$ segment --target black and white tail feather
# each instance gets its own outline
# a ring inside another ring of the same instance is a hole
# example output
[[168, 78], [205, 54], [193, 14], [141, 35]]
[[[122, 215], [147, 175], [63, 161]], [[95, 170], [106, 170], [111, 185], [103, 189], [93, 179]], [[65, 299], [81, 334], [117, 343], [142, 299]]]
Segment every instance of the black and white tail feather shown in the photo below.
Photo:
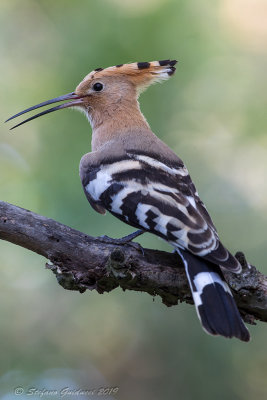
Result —
[[203, 328], [208, 334], [215, 335], [220, 335], [229, 338], [236, 337], [243, 341], [249, 341], [250, 337], [249, 333], [241, 317], [229, 287], [225, 280], [219, 267], [211, 263], [193, 255], [186, 251], [177, 248], [177, 252], [183, 261], [197, 313]]

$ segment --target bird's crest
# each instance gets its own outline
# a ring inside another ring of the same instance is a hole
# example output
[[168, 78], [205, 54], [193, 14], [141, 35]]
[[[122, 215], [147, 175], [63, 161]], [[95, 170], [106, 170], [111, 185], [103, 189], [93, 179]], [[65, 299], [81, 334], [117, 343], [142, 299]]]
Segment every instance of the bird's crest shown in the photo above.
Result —
[[95, 79], [100, 79], [103, 77], [113, 77], [117, 76], [123, 78], [123, 77], [127, 78], [137, 87], [139, 92], [144, 90], [147, 87], [154, 83], [163, 81], [168, 79], [176, 71], [175, 65], [177, 62], [177, 60], [166, 60], [147, 62], [137, 62], [125, 64], [121, 64], [103, 69], [104, 68], [98, 68], [89, 73], [82, 82]]

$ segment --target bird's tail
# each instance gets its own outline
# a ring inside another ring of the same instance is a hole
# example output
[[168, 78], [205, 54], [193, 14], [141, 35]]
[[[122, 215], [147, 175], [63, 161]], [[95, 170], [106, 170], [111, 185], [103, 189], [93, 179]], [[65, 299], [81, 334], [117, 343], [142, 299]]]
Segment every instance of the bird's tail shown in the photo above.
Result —
[[219, 267], [210, 262], [195, 256], [189, 252], [178, 249], [177, 251], [184, 263], [186, 271], [197, 313], [203, 328], [206, 332], [212, 335], [220, 335], [229, 338], [235, 337], [243, 341], [249, 341], [250, 337], [249, 333], [241, 317], [229, 287], [227, 284]]

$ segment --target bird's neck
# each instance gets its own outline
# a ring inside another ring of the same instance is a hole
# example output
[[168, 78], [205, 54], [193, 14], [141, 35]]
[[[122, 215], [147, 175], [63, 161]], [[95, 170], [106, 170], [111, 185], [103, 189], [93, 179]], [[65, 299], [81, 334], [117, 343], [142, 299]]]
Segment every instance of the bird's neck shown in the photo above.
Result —
[[143, 131], [148, 131], [150, 128], [148, 123], [140, 110], [138, 100], [134, 102], [126, 102], [112, 105], [101, 110], [101, 112], [97, 110], [92, 110], [89, 116], [90, 122], [93, 130], [92, 135], [92, 151], [97, 151], [108, 142], [118, 138], [122, 138], [130, 132]]

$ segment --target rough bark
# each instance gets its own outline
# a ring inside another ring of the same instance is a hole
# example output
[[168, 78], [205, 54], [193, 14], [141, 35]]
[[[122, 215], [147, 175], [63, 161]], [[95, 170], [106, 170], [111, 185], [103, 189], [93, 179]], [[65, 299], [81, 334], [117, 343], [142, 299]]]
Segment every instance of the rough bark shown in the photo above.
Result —
[[[120, 286], [124, 290], [132, 290], [146, 292], [153, 296], [159, 295], [166, 306], [171, 306], [183, 301], [192, 304], [192, 300], [182, 262], [176, 254], [156, 250], [144, 249], [136, 243], [121, 244], [112, 242], [105, 238], [98, 238], [92, 237], [55, 221], [7, 203], [0, 201], [0, 239], [5, 240], [23, 247], [43, 256], [50, 261], [46, 265], [56, 276], [60, 285], [67, 289], [83, 292], [88, 289], [95, 290], [99, 293], [108, 292]], [[267, 322], [267, 277], [262, 274], [253, 266], [249, 267], [243, 254], [239, 251], [236, 255], [243, 266], [243, 272], [239, 275], [224, 272], [225, 276], [232, 290], [240, 311], [247, 322], [254, 323], [256, 319]]]

